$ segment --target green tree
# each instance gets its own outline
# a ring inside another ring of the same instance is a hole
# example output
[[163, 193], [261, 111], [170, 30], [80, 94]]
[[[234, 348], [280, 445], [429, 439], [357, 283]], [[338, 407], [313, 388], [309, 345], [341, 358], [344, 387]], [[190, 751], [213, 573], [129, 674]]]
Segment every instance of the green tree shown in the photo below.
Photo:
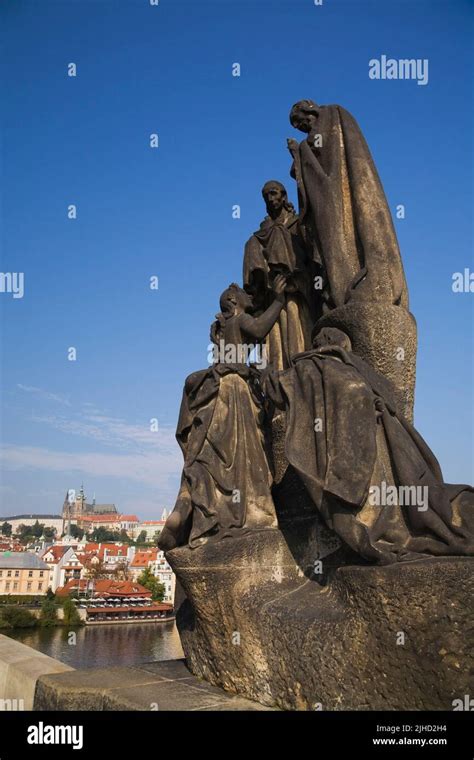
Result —
[[147, 539], [147, 534], [145, 530], [142, 530], [139, 534], [136, 540], [136, 544], [142, 544], [146, 543]]
[[12, 526], [9, 522], [4, 522], [2, 525], [1, 529], [2, 535], [7, 536], [5, 537], [10, 537], [12, 533]]
[[93, 530], [91, 536], [93, 542], [99, 543], [121, 541], [121, 535], [119, 531], [112, 531], [108, 529], [103, 526], [99, 526]]
[[38, 520], [37, 519], [34, 525], [30, 527], [29, 531], [31, 535], [32, 535], [36, 538], [40, 538], [42, 536], [44, 529], [44, 524], [40, 524]]
[[141, 574], [138, 579], [138, 583], [140, 584], [152, 592], [152, 601], [162, 601], [165, 593], [165, 588], [163, 584], [159, 582], [157, 578], [153, 574], [148, 566]]
[[63, 616], [64, 624], [70, 626], [81, 625], [82, 623], [80, 616], [75, 603], [72, 598], [68, 596], [65, 599], [62, 606], [63, 608]]
[[51, 599], [45, 598], [41, 606], [40, 619], [40, 624], [45, 627], [57, 625], [57, 608], [55, 602]]
[[1, 626], [5, 628], [28, 628], [33, 627], [37, 624], [37, 620], [29, 610], [14, 606], [7, 606], [1, 610], [0, 619]]
[[31, 536], [31, 527], [24, 524], [20, 524], [17, 530], [17, 534], [22, 542], [27, 536]]
[[71, 524], [70, 531], [71, 536], [79, 540], [82, 540], [84, 536], [84, 530], [80, 528], [75, 524]]

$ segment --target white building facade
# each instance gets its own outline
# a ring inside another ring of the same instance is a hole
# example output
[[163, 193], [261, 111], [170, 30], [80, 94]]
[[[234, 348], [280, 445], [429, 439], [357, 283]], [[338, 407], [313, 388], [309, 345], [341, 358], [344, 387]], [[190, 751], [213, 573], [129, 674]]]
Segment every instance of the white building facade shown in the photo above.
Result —
[[165, 588], [165, 594], [163, 598], [163, 601], [174, 605], [175, 590], [176, 582], [176, 577], [166, 559], [163, 551], [158, 551], [157, 558], [149, 563], [150, 568], [153, 574]]

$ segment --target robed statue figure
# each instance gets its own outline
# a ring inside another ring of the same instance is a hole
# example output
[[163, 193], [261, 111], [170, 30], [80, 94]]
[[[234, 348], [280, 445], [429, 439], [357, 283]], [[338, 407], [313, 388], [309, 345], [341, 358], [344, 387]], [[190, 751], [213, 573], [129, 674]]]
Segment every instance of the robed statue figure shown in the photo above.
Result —
[[245, 361], [245, 348], [262, 342], [274, 324], [284, 306], [285, 277], [281, 274], [274, 279], [274, 299], [268, 309], [258, 317], [252, 316], [253, 305], [250, 296], [236, 284], [230, 285], [222, 294], [220, 300], [221, 311], [211, 329], [211, 337], [217, 348], [215, 359], [211, 367], [193, 373], [186, 379], [176, 435], [183, 453], [184, 463], [180, 489], [176, 504], [160, 536], [159, 546], [166, 550], [185, 544], [194, 549], [206, 543], [256, 530], [276, 528], [277, 519], [271, 491], [273, 480], [267, 452], [264, 419], [264, 400], [260, 389], [258, 368]]
[[314, 260], [321, 263], [325, 273], [324, 310], [327, 311], [354, 300], [399, 305], [408, 308], [408, 294], [396, 235], [384, 191], [367, 144], [357, 123], [351, 114], [339, 105], [320, 106], [310, 100], [301, 100], [293, 106], [290, 113], [290, 123], [308, 136], [300, 143], [293, 139], [288, 139], [288, 147], [293, 158], [292, 175], [297, 180], [301, 223], [311, 236]]
[[244, 255], [243, 280], [245, 290], [251, 294], [256, 309], [262, 311], [270, 305], [275, 297], [271, 286], [276, 275], [283, 273], [286, 278], [285, 302], [278, 318], [266, 339], [267, 360], [277, 369], [285, 369], [291, 365], [290, 357], [311, 347], [311, 330], [316, 318], [317, 294], [313, 284], [319, 270], [306, 247], [298, 216], [288, 199], [285, 187], [279, 182], [272, 180], [264, 184], [262, 193], [266, 206], [267, 214], [260, 227], [246, 243]]

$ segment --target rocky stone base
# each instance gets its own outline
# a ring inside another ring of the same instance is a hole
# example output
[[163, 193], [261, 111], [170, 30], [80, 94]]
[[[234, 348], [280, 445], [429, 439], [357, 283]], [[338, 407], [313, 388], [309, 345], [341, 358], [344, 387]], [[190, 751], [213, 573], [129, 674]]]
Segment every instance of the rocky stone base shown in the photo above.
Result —
[[197, 676], [234, 693], [269, 706], [302, 710], [453, 710], [453, 701], [474, 692], [469, 680], [473, 646], [472, 611], [474, 558], [436, 558], [383, 567], [350, 565], [335, 567], [336, 553], [329, 556], [312, 576], [297, 535], [284, 535], [280, 530], [268, 530], [194, 549], [180, 548], [167, 553], [169, 561], [181, 581], [185, 595], [178, 608], [177, 621], [188, 667]]

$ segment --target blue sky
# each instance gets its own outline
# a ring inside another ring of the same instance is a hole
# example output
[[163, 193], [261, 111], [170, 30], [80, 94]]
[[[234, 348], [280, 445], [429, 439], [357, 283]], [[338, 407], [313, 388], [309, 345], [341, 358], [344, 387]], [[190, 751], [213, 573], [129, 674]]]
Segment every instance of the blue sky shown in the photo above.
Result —
[[[285, 138], [299, 136], [288, 123], [289, 106], [302, 97], [342, 105], [355, 115], [371, 148], [392, 210], [404, 203], [407, 218], [395, 221], [419, 335], [415, 422], [440, 460], [448, 482], [472, 481], [473, 441], [472, 293], [452, 293], [452, 273], [472, 268], [472, 104], [470, 91], [472, 3], [461, 0], [325, 1], [317, 7], [313, 0], [207, 1], [161, 0], [156, 8], [146, 0], [4, 0], [0, 9], [2, 92], [1, 272], [25, 272], [25, 294], [21, 300], [0, 293], [2, 316], [2, 451], [1, 514], [59, 511], [66, 489], [85, 484], [86, 494], [148, 519], [174, 503], [182, 460], [173, 438], [185, 375], [206, 365], [209, 326], [217, 310], [219, 293], [232, 281], [241, 279], [243, 244], [265, 215], [259, 188], [271, 177], [286, 182], [291, 199], [296, 199]], [[368, 61], [381, 56], [429, 59], [429, 84], [368, 78]], [[77, 204], [77, 220], [67, 219], [68, 204]], [[149, 134], [159, 134], [159, 149], [149, 148]], [[67, 77], [67, 64], [77, 64], [77, 77]], [[159, 291], [148, 288], [152, 275], [159, 276]], [[241, 219], [232, 219], [232, 205], [241, 205]], [[66, 359], [71, 345], [77, 349], [77, 362]], [[150, 432], [150, 418], [158, 418], [159, 432]], [[234, 62], [241, 64], [241, 77], [231, 76]]]

